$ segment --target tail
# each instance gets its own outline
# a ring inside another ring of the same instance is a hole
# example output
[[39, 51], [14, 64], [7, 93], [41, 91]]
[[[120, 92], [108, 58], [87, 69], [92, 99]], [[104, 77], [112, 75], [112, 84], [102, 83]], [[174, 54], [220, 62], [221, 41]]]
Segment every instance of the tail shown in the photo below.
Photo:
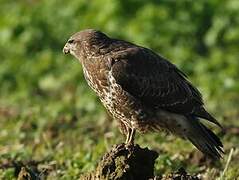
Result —
[[198, 120], [197, 118], [191, 116], [187, 118], [188, 122], [187, 124], [188, 126], [188, 130], [184, 132], [184, 136], [185, 135], [187, 139], [189, 139], [194, 146], [195, 146], [202, 152], [206, 155], [209, 156], [214, 159], [219, 159], [221, 158], [223, 153], [224, 153], [223, 149], [223, 145], [219, 138], [209, 129]]
[[217, 125], [222, 129], [223, 129], [223, 128], [219, 122], [211, 115], [207, 112], [203, 106], [199, 106], [201, 107], [196, 108], [193, 114], [198, 117], [203, 118]]

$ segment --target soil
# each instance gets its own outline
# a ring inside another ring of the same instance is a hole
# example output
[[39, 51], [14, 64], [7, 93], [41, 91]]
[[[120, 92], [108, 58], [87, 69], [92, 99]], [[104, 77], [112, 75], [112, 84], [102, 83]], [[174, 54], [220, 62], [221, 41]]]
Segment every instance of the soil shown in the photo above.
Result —
[[199, 180], [199, 177], [189, 175], [182, 167], [177, 172], [166, 175], [159, 177], [154, 176], [154, 167], [155, 161], [158, 157], [158, 153], [154, 151], [147, 148], [142, 149], [139, 145], [125, 146], [124, 144], [120, 144], [115, 146], [107, 153], [106, 153], [98, 164], [97, 168], [93, 172], [82, 175], [80, 179], [83, 180], [154, 180], [158, 179], [167, 180]]

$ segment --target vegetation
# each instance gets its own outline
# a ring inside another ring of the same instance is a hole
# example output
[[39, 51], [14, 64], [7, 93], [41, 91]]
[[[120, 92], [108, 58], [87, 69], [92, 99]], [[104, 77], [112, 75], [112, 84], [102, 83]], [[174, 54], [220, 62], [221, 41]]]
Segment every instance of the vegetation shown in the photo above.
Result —
[[38, 176], [44, 176], [50, 179], [77, 179], [82, 173], [92, 170], [101, 156], [114, 144], [124, 141], [124, 137], [120, 134], [114, 121], [109, 117], [93, 92], [89, 89], [84, 80], [80, 64], [69, 56], [63, 56], [62, 51], [64, 44], [71, 34], [84, 28], [95, 28], [107, 33], [111, 36], [121, 38], [153, 49], [169, 59], [185, 72], [202, 93], [207, 107], [225, 127], [226, 135], [215, 128], [222, 139], [225, 146], [225, 155], [221, 162], [213, 163], [205, 159], [187, 142], [170, 135], [162, 133], [137, 136], [136, 142], [145, 147], [156, 150], [160, 153], [156, 166], [156, 174], [161, 175], [184, 166], [190, 173], [198, 173], [206, 179], [216, 178], [233, 179], [239, 177], [239, 145], [238, 141], [239, 131], [239, 58], [239, 0], [202, 0], [198, 1], [186, 0], [179, 1], [155, 0], [142, 1], [138, 0], [97, 0], [93, 1], [83, 0], [73, 0], [69, 1], [57, 0], [28, 0], [24, 1], [6, 0], [0, 0], [0, 125], [0, 179], [11, 179], [16, 178], [21, 166], [25, 166]]

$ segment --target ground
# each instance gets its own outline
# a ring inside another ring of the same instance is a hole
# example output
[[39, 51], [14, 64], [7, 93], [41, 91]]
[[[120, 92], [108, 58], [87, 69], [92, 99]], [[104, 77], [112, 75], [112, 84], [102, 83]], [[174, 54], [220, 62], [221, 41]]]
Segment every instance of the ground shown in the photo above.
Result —
[[[118, 144], [124, 141], [125, 137], [120, 134], [114, 121], [106, 113], [93, 93], [83, 94], [80, 98], [83, 108], [78, 106], [74, 99], [75, 95], [74, 87], [52, 97], [49, 95], [42, 95], [41, 92], [37, 92], [29, 99], [14, 98], [2, 99], [0, 109], [1, 130], [0, 133], [0, 179], [16, 179], [22, 171], [27, 170], [37, 177], [46, 177], [49, 179], [77, 179], [84, 173], [92, 171], [96, 166], [100, 159], [114, 144]], [[143, 135], [137, 134], [135, 142], [143, 148], [147, 147], [150, 149], [158, 152], [160, 156], [156, 159], [155, 168], [155, 175], [162, 176], [183, 167], [188, 173], [199, 175], [205, 179], [210, 179], [212, 176], [217, 178], [222, 177], [226, 179], [234, 179], [239, 176], [238, 167], [239, 169], [239, 153], [238, 144], [239, 128], [235, 125], [239, 124], [236, 118], [239, 115], [231, 113], [230, 117], [225, 117], [222, 123], [225, 127], [225, 132], [220, 132], [218, 128], [212, 127], [222, 139], [225, 146], [225, 154], [223, 158], [220, 162], [213, 162], [207, 159], [194, 148], [190, 143], [163, 132], [156, 134], [149, 134]], [[87, 102], [85, 98], [93, 100]], [[226, 122], [228, 118], [231, 120]], [[81, 109], [78, 112], [77, 108]]]

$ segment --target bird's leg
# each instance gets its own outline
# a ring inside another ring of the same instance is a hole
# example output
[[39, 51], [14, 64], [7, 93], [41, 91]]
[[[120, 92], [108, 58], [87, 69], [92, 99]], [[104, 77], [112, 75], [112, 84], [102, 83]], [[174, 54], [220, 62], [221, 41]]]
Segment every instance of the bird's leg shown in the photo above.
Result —
[[131, 129], [127, 126], [126, 127], [126, 131], [127, 131], [125, 144], [128, 144], [130, 136]]
[[132, 128], [128, 128], [130, 129], [128, 134], [127, 133], [127, 138], [126, 145], [129, 145], [127, 146], [132, 145], [134, 144], [135, 130], [134, 128], [131, 129]]

